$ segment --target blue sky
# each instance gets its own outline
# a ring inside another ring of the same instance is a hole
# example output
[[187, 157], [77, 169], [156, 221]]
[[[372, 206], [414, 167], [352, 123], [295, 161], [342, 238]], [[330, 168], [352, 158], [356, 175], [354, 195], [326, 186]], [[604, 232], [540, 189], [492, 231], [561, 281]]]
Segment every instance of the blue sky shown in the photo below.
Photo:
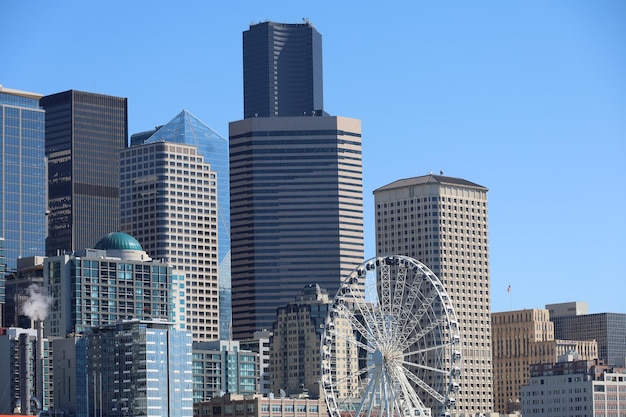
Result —
[[626, 246], [626, 4], [623, 0], [379, 2], [215, 1], [66, 1], [60, 2], [1, 0], [0, 5], [0, 83], [6, 87], [47, 94], [73, 89], [126, 97], [129, 101], [129, 130], [132, 134], [167, 122], [185, 108], [227, 138], [228, 122], [242, 118], [242, 33], [252, 23], [267, 20], [295, 23], [307, 17], [323, 35], [325, 107], [328, 113], [362, 119], [363, 134], [366, 258], [374, 256], [373, 190], [395, 180], [443, 170], [447, 175], [465, 178], [489, 188], [492, 311], [543, 307], [546, 303], [588, 301], [591, 312], [626, 312], [626, 273], [621, 265]]

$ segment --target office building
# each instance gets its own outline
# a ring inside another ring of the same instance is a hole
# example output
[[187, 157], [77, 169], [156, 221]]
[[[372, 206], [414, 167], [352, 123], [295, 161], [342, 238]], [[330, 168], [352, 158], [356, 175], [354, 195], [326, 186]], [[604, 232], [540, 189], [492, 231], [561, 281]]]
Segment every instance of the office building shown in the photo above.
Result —
[[289, 117], [253, 118], [230, 123], [231, 211], [232, 285], [234, 338], [239, 339], [250, 338], [254, 331], [270, 328], [275, 319], [277, 308], [291, 302], [304, 285], [316, 283], [334, 296], [341, 282], [363, 259], [363, 234], [361, 124], [359, 120], [340, 117], [323, 116], [319, 117]]
[[71, 90], [43, 97], [39, 102], [45, 110], [45, 154], [48, 159], [48, 238], [46, 244], [46, 255], [53, 256], [68, 251], [74, 251], [92, 247], [104, 234], [119, 230], [119, 151], [127, 146], [128, 134], [127, 99], [99, 94]]
[[[277, 309], [277, 317], [272, 330], [273, 335], [270, 340], [270, 365], [269, 370], [271, 391], [277, 396], [281, 390], [289, 396], [299, 395], [314, 398], [319, 398], [321, 393], [319, 392], [321, 376], [320, 351], [321, 337], [331, 302], [327, 293], [316, 284], [311, 284], [304, 287], [292, 302]], [[338, 356], [343, 352], [337, 352]]]
[[226, 394], [226, 395], [214, 398], [209, 401], [194, 404], [194, 416], [213, 417], [226, 417], [234, 415], [244, 417], [265, 417], [269, 416], [276, 417], [328, 417], [328, 412], [323, 399], [307, 399], [299, 398], [279, 397], [271, 395], [267, 397], [259, 395], [246, 396], [239, 394]]
[[555, 337], [565, 339], [588, 340], [596, 340], [598, 344], [598, 358], [604, 361], [607, 365], [625, 367], [626, 363], [626, 313], [603, 313], [587, 314], [588, 310], [585, 303], [562, 303], [546, 305], [546, 309], [550, 310], [550, 319], [554, 323]]
[[53, 368], [54, 404], [57, 409], [64, 410], [74, 417], [90, 417], [93, 410], [93, 404], [89, 403], [88, 384], [93, 385], [94, 381], [93, 374], [89, 374], [87, 362], [87, 339], [81, 334], [74, 334], [64, 338], [54, 338], [52, 342], [53, 350], [52, 362]]
[[192, 348], [191, 333], [176, 329], [173, 323], [157, 320], [130, 320], [90, 329], [85, 336], [88, 348], [86, 360], [87, 366], [85, 378], [89, 405], [92, 416], [110, 417], [127, 415], [153, 417], [193, 417], [192, 394]]
[[199, 152], [196, 146], [169, 142], [151, 142], [142, 145], [129, 148], [121, 152], [121, 207], [122, 229], [136, 237], [151, 256], [166, 262], [185, 274], [187, 322], [187, 328], [193, 335], [193, 340], [197, 342], [219, 339], [218, 238], [217, 175]]
[[[41, 256], [45, 254], [46, 223], [46, 184], [44, 111], [39, 104], [40, 94], [6, 88], [0, 85], [0, 206], [0, 238], [4, 239], [4, 256], [6, 264], [6, 273], [16, 272], [18, 257]], [[0, 290], [0, 314], [4, 303], [4, 293]], [[4, 272], [0, 276], [0, 288], [4, 287]]]
[[193, 343], [193, 403], [207, 401], [212, 398], [224, 395], [226, 393], [252, 395], [259, 392], [259, 353], [241, 349], [238, 341], [225, 340], [210, 342], [199, 342]]
[[90, 328], [112, 323], [125, 319], [151, 320], [160, 319], [175, 323], [176, 330], [185, 330], [186, 320], [184, 293], [185, 285], [184, 275], [165, 262], [150, 258], [135, 239], [125, 233], [115, 232], [104, 236], [96, 244], [94, 248], [48, 258], [44, 262], [44, 277], [45, 293], [51, 297], [50, 311], [46, 318], [45, 329], [47, 335], [61, 337], [71, 334], [81, 334]]
[[454, 413], [460, 415], [486, 414], [492, 411], [492, 393], [491, 332], [487, 188], [463, 179], [431, 174], [396, 181], [374, 190], [376, 231], [376, 256], [383, 256], [396, 254], [413, 257], [428, 266], [440, 279], [452, 300], [461, 331], [463, 366]]
[[54, 407], [53, 398], [52, 369], [52, 348], [47, 338], [38, 337], [38, 331], [34, 329], [8, 328], [0, 335], [0, 393], [0, 414], [35, 414], [40, 410], [50, 410]]
[[600, 360], [575, 360], [571, 357], [565, 357], [556, 363], [542, 363], [532, 365], [528, 384], [521, 387], [522, 403], [522, 416], [527, 417], [621, 417], [625, 415], [626, 405], [626, 369], [606, 365]]
[[[232, 321], [231, 304], [230, 239], [230, 198], [228, 141], [211, 128], [188, 111], [184, 110], [164, 126], [159, 126], [152, 130], [135, 134], [131, 138], [131, 147], [144, 143], [165, 142], [177, 143], [195, 146], [198, 152], [217, 174], [217, 251], [219, 294], [219, 339], [230, 339]], [[211, 201], [212, 207], [215, 208], [215, 201]], [[147, 253], [151, 253], [149, 247]]]
[[243, 35], [244, 118], [285, 116], [323, 115], [323, 86], [322, 41], [320, 33], [308, 22], [297, 24], [288, 24], [268, 21], [252, 25]]
[[254, 352], [259, 355], [259, 376], [260, 392], [264, 396], [270, 395], [271, 390], [271, 386], [269, 370], [270, 360], [270, 340], [272, 336], [272, 332], [267, 330], [263, 330], [259, 331], [255, 331], [251, 339], [243, 340], [239, 342], [242, 350], [246, 350]]
[[596, 359], [598, 354], [598, 347], [596, 341], [557, 340], [554, 336], [554, 328], [547, 309], [527, 309], [515, 311], [492, 313], [493, 378], [494, 394], [494, 411], [501, 414], [511, 414], [521, 409], [520, 396], [520, 387], [529, 382], [531, 364], [556, 362], [561, 357], [568, 354], [575, 354], [579, 360]]

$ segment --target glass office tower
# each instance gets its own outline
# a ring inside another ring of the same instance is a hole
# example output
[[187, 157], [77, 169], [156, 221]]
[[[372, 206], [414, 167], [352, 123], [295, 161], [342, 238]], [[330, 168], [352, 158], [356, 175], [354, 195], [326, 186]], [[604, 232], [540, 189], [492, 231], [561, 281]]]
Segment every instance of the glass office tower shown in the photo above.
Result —
[[7, 88], [0, 85], [0, 207], [0, 237], [5, 238], [5, 253], [7, 273], [15, 272], [18, 258], [45, 254], [45, 245], [46, 175], [44, 145], [44, 110], [38, 105], [41, 95]]
[[[198, 152], [217, 174], [217, 237], [219, 296], [219, 339], [227, 339], [231, 338], [231, 324], [232, 320], [231, 301], [230, 203], [229, 158], [228, 141], [214, 130], [187, 110], [183, 110], [165, 125], [150, 131], [133, 134], [131, 138], [132, 147], [145, 143], [166, 142], [177, 143], [196, 146]], [[144, 244], [145, 249], [150, 253], [151, 247]]]
[[268, 21], [253, 25], [243, 35], [244, 118], [259, 117], [323, 115], [323, 106], [322, 36], [309, 22], [298, 24], [277, 23]]
[[40, 102], [46, 113], [45, 151], [48, 159], [48, 191], [49, 195], [48, 238], [46, 244], [46, 253], [50, 256], [67, 251], [80, 250], [91, 247], [105, 234], [119, 230], [119, 151], [128, 145], [127, 99], [99, 94], [71, 90], [41, 98]]

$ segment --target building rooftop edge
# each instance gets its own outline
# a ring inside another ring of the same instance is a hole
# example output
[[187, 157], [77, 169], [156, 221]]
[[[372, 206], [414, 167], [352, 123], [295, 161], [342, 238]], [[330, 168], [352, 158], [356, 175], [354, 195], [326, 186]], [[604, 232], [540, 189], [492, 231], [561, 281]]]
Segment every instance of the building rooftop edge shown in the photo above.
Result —
[[431, 173], [431, 174], [397, 180], [393, 182], [378, 188], [373, 191], [374, 194], [379, 191], [388, 190], [410, 186], [421, 185], [429, 183], [435, 183], [471, 187], [483, 190], [488, 192], [488, 188], [461, 178], [452, 177], [441, 175], [435, 175]]
[[23, 97], [28, 98], [40, 100], [43, 96], [43, 94], [31, 92], [24, 91], [5, 87], [1, 84], [0, 85], [0, 92], [4, 93]]

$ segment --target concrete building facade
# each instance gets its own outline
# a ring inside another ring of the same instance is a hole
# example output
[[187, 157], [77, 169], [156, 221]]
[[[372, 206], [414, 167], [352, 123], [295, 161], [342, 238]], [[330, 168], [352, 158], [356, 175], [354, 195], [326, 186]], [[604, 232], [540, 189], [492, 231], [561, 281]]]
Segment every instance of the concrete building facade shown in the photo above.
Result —
[[493, 369], [494, 401], [494, 412], [510, 414], [521, 409], [520, 387], [528, 383], [530, 376], [530, 365], [537, 363], [554, 363], [562, 356], [575, 353], [579, 359], [589, 360], [598, 358], [597, 342], [593, 341], [556, 340], [554, 334], [554, 327], [550, 319], [548, 309], [529, 309], [514, 311], [492, 313]]
[[574, 360], [570, 357], [556, 363], [545, 363], [532, 365], [528, 384], [521, 387], [522, 403], [522, 414], [526, 417], [621, 417], [626, 415], [626, 369], [604, 365], [602, 360]]
[[185, 275], [187, 323], [187, 329], [191, 331], [195, 342], [218, 340], [220, 333], [219, 315], [218, 238], [217, 175], [195, 146], [179, 143], [153, 142], [125, 149], [121, 153], [121, 221], [123, 230], [135, 236], [153, 258], [163, 260]]
[[194, 404], [194, 417], [229, 417], [234, 415], [244, 417], [326, 417], [328, 413], [323, 399], [312, 399], [281, 397], [272, 396], [266, 397], [259, 395], [248, 395], [250, 396], [228, 394], [221, 397], [214, 398], [207, 402], [198, 403]]
[[487, 188], [464, 179], [431, 174], [423, 176], [399, 180], [374, 190], [376, 233], [376, 256], [384, 256], [396, 254], [413, 257], [428, 266], [440, 279], [452, 300], [459, 323], [463, 362], [459, 391], [456, 400], [455, 413], [463, 416], [492, 412], [493, 398], [491, 343], [489, 253]]

